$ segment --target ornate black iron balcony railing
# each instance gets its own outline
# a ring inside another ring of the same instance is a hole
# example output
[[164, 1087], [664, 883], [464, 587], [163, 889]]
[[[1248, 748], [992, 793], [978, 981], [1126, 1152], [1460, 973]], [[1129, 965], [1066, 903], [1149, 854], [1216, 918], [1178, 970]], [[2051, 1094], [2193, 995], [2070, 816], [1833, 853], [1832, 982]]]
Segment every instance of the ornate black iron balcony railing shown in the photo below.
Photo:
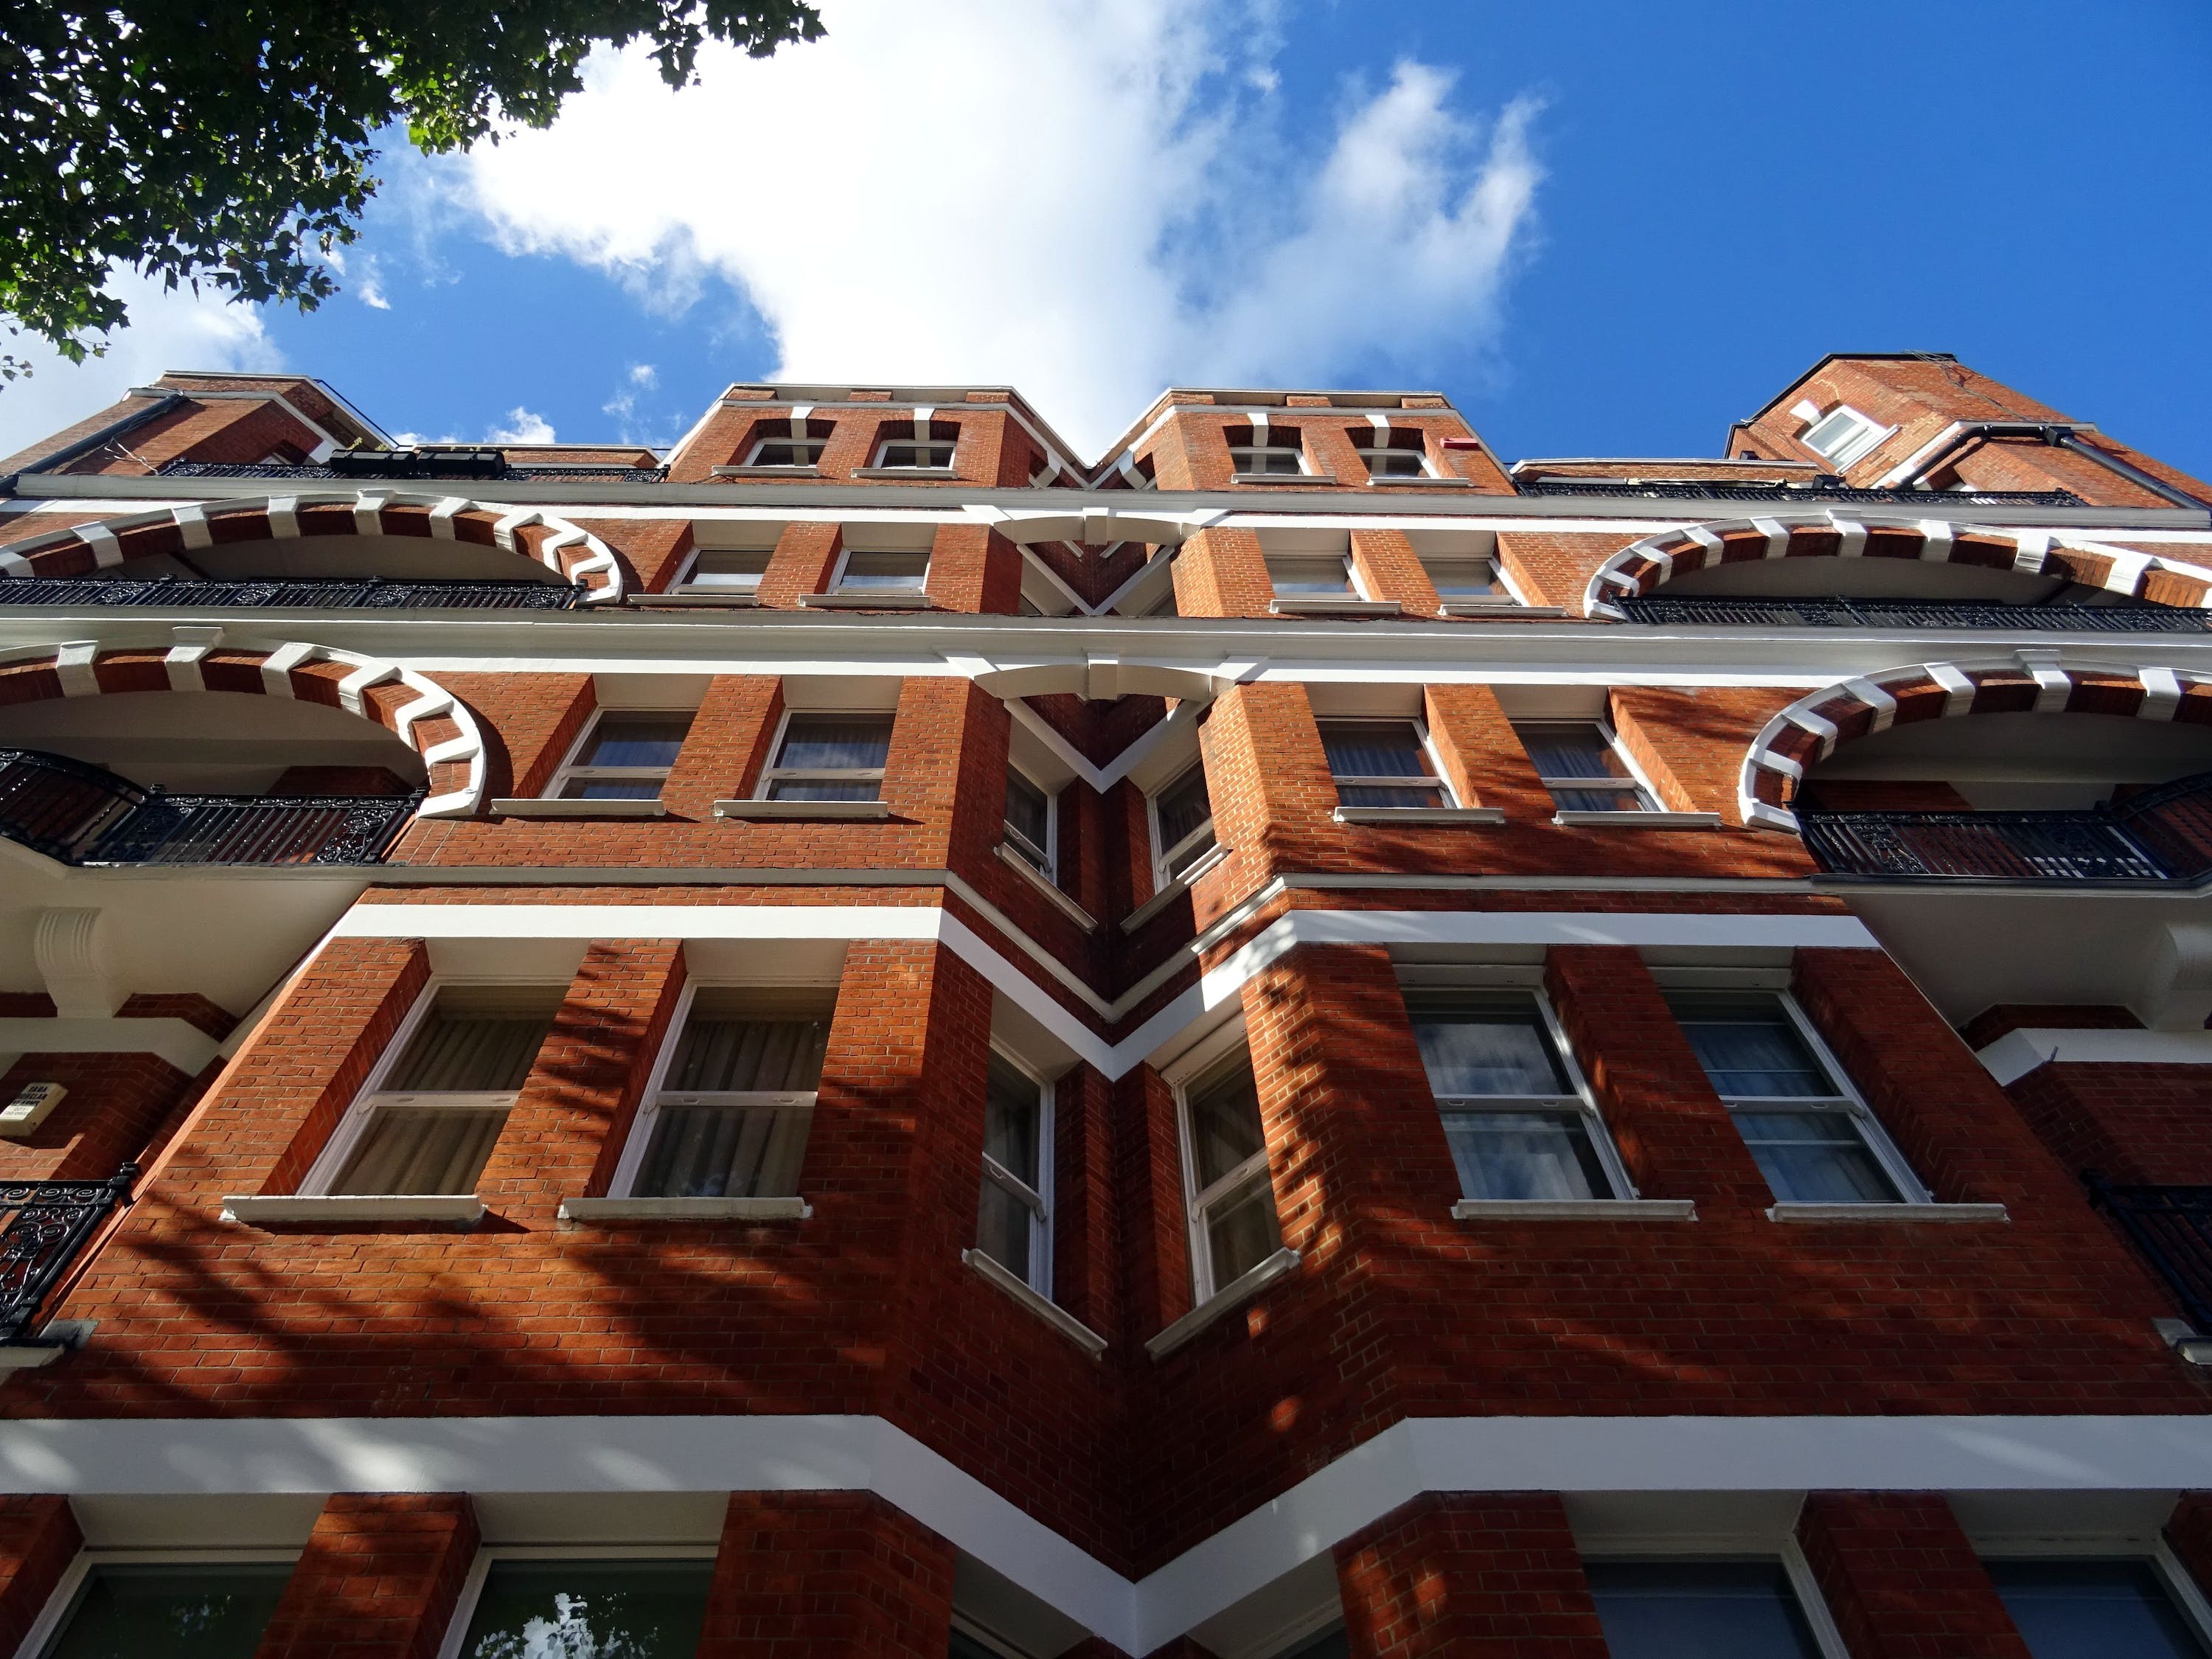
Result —
[[2212, 1335], [2212, 1187], [2113, 1184], [2093, 1171], [2083, 1176], [2094, 1204], [2106, 1210], [2166, 1285], [2196, 1331]]
[[428, 482], [606, 482], [629, 483], [665, 482], [667, 468], [588, 464], [562, 465], [511, 464], [501, 458], [452, 465], [398, 451], [387, 458], [371, 455], [349, 457], [341, 467], [317, 463], [220, 463], [178, 460], [163, 464], [155, 476], [183, 478], [344, 482], [363, 478], [422, 480]]
[[41, 751], [0, 749], [0, 836], [73, 866], [351, 866], [379, 863], [418, 806], [422, 796], [235, 796], [172, 793], [140, 787], [98, 767]]
[[0, 1212], [6, 1218], [0, 1229], [0, 1346], [30, 1346], [26, 1334], [47, 1294], [71, 1267], [88, 1240], [108, 1212], [129, 1200], [138, 1168], [127, 1163], [106, 1181], [45, 1181], [0, 1182]]
[[1662, 595], [1623, 597], [1613, 602], [1632, 623], [1668, 625], [1982, 629], [2036, 632], [2188, 633], [2212, 631], [2212, 611], [2160, 605], [2011, 605], [1982, 602], [1810, 597], [1691, 597]]
[[1519, 483], [1517, 490], [1524, 495], [1638, 497], [1654, 500], [1730, 501], [1765, 503], [1802, 501], [1825, 503], [2073, 507], [2084, 503], [2071, 491], [1963, 491], [1853, 488], [1838, 483], [1737, 485], [1717, 480], [1638, 481], [1590, 478], [1551, 478]]
[[527, 581], [393, 580], [374, 578], [358, 580], [264, 580], [222, 581], [175, 579], [41, 578], [0, 578], [0, 606], [289, 607], [325, 609], [502, 609], [567, 610], [574, 608], [588, 590], [578, 584]]
[[2193, 884], [2212, 873], [2212, 774], [2200, 774], [2145, 791], [2115, 806], [2075, 811], [1834, 811], [1802, 806], [1796, 812], [1806, 845], [1823, 870], [1832, 874], [1881, 879]]

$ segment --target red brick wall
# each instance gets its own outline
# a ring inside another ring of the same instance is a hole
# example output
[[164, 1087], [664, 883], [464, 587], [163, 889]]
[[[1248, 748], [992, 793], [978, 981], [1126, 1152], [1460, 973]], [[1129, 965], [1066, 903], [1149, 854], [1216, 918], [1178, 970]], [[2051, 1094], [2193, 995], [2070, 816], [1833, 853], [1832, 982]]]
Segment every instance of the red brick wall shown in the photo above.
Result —
[[1605, 1659], [1607, 1650], [1563, 1504], [1556, 1493], [1432, 1493], [1404, 1506], [1335, 1547], [1335, 1559], [1352, 1659]]
[[191, 1081], [167, 1062], [150, 1054], [29, 1053], [0, 1075], [0, 1103], [10, 1100], [33, 1082], [59, 1083], [68, 1094], [37, 1127], [21, 1139], [0, 1139], [0, 1180], [103, 1179], [143, 1152], [156, 1132], [185, 1097]]
[[698, 1659], [747, 1659], [772, 1654], [777, 1659], [944, 1659], [950, 1640], [954, 1550], [947, 1542], [871, 1494], [836, 1492], [734, 1494], [727, 1510]]
[[82, 1537], [68, 1499], [60, 1496], [13, 1494], [0, 1496], [0, 1647], [11, 1652], [22, 1642], [81, 1547]]
[[2065, 1062], [2043, 1065], [2008, 1085], [2004, 1092], [2069, 1174], [2096, 1170], [2114, 1182], [2185, 1185], [2212, 1184], [2212, 1068], [2198, 1066]]
[[257, 1650], [255, 1659], [436, 1659], [477, 1549], [479, 1537], [472, 1506], [465, 1494], [337, 1494], [325, 1503]]
[[1985, 1570], [1940, 1492], [1817, 1492], [1807, 1497], [1796, 1535], [1852, 1659], [2032, 1659]]

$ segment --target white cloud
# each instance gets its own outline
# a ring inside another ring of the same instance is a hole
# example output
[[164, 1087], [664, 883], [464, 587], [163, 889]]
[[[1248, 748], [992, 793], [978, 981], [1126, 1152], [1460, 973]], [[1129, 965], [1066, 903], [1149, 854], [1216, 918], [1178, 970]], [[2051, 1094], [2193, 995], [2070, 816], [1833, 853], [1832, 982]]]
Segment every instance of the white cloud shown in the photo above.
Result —
[[545, 418], [519, 405], [508, 412], [507, 426], [494, 428], [483, 441], [495, 444], [538, 445], [556, 442], [555, 428]]
[[641, 388], [650, 389], [657, 386], [657, 371], [654, 365], [641, 363], [631, 366], [628, 377], [631, 385]]
[[509, 252], [562, 254], [614, 275], [656, 312], [676, 313], [702, 301], [717, 276], [739, 289], [770, 325], [786, 378], [1016, 384], [1079, 446], [1100, 448], [1167, 383], [1327, 382], [1365, 374], [1425, 382], [1424, 362], [1494, 340], [1501, 284], [1527, 240], [1538, 172], [1526, 139], [1533, 106], [1518, 103], [1489, 123], [1453, 108], [1448, 73], [1402, 63], [1382, 91], [1349, 100], [1334, 131], [1303, 149], [1280, 137], [1276, 9], [1247, 0], [1130, 0], [1106, 8], [1073, 0], [938, 0], [927, 7], [825, 5], [829, 38], [757, 63], [726, 51], [704, 56], [703, 86], [672, 94], [642, 53], [601, 54], [560, 122], [432, 169]]
[[266, 371], [283, 368], [283, 357], [266, 334], [259, 313], [250, 307], [228, 304], [211, 291], [195, 295], [188, 287], [167, 291], [157, 282], [125, 271], [109, 285], [128, 305], [131, 325], [112, 332], [106, 354], [76, 366], [26, 336], [0, 336], [0, 350], [33, 365], [31, 376], [0, 385], [0, 456], [11, 455], [116, 402], [131, 386], [149, 383], [167, 370]]

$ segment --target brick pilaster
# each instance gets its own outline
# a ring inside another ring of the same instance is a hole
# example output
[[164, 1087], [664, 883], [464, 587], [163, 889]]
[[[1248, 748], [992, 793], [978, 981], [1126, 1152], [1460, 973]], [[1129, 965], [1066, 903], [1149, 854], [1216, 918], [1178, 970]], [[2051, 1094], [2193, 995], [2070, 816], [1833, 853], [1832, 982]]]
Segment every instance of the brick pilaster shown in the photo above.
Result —
[[435, 1659], [480, 1540], [472, 1507], [465, 1494], [339, 1494], [326, 1502], [256, 1652], [256, 1659]]
[[82, 1545], [82, 1536], [68, 1500], [61, 1496], [22, 1494], [0, 1497], [0, 1650], [13, 1652], [51, 1598], [61, 1577]]
[[950, 1640], [954, 1550], [951, 1544], [872, 1494], [839, 1492], [734, 1493], [728, 1506], [697, 1659], [748, 1659], [771, 1653], [778, 1659], [944, 1659]]
[[1176, 556], [1173, 571], [1177, 610], [1182, 617], [1268, 617], [1274, 595], [1256, 532], [1244, 529], [1216, 527], [1200, 532], [1188, 539]]
[[1820, 1492], [1808, 1496], [1798, 1522], [1797, 1538], [1852, 1659], [2032, 1659], [1996, 1589], [1944, 1498], [1936, 1492]]
[[1602, 1659], [1607, 1651], [1561, 1500], [1553, 1493], [1430, 1493], [1405, 1505], [1335, 1548], [1350, 1654], [1358, 1659]]

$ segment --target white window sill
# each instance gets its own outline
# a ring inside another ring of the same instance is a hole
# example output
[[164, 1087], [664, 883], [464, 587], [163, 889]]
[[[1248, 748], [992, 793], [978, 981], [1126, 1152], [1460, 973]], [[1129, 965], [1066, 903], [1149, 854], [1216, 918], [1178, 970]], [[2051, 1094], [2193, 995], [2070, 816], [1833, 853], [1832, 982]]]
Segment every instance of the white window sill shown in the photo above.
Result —
[[1145, 1347], [1155, 1361], [1164, 1359], [1224, 1315], [1254, 1298], [1268, 1286], [1292, 1272], [1302, 1260], [1299, 1251], [1285, 1247], [1148, 1340]]
[[812, 478], [823, 476], [818, 466], [814, 465], [729, 465], [714, 466], [710, 471], [713, 477], [768, 478]]
[[1523, 605], [1506, 597], [1492, 600], [1472, 599], [1443, 600], [1439, 603], [1439, 613], [1444, 617], [1468, 617], [1508, 616], [1515, 617], [1557, 617], [1565, 615], [1564, 607]]
[[1044, 896], [1072, 921], [1086, 932], [1094, 931], [1099, 924], [1086, 911], [1007, 843], [1001, 842], [995, 849], [998, 857], [1015, 869]]
[[801, 595], [800, 604], [808, 608], [872, 610], [929, 609], [931, 602], [926, 591], [888, 589], [872, 592], [843, 590]]
[[1998, 1203], [1921, 1203], [1892, 1202], [1864, 1203], [1778, 1202], [1765, 1212], [1770, 1220], [1777, 1222], [1891, 1221], [1938, 1223], [2009, 1222], [2007, 1206]]
[[633, 603], [641, 605], [677, 605], [710, 608], [757, 608], [760, 602], [756, 593], [739, 590], [720, 590], [710, 588], [679, 587], [663, 593], [647, 593], [633, 596]]
[[1400, 824], [1470, 827], [1503, 824], [1506, 821], [1504, 809], [1493, 807], [1407, 807], [1338, 806], [1332, 814], [1335, 822], [1352, 824]]
[[790, 799], [728, 799], [713, 803], [714, 816], [721, 818], [763, 820], [888, 820], [891, 816], [890, 805], [882, 800], [861, 801], [817, 801]]
[[992, 1257], [976, 1249], [967, 1249], [961, 1254], [963, 1263], [1084, 1349], [1094, 1359], [1099, 1358], [1106, 1349], [1108, 1341], [1034, 1289]]
[[1398, 617], [1403, 609], [1396, 600], [1364, 600], [1354, 596], [1336, 597], [1324, 596], [1280, 596], [1271, 600], [1270, 611], [1279, 615], [1339, 615], [1358, 617]]
[[1154, 895], [1136, 908], [1118, 925], [1124, 933], [1134, 933], [1166, 908], [1177, 896], [1188, 892], [1197, 880], [1213, 869], [1229, 855], [1230, 848], [1218, 844], [1194, 862], [1182, 873], [1155, 891]]
[[1463, 1200], [1453, 1205], [1452, 1216], [1455, 1220], [1502, 1219], [1517, 1220], [1695, 1221], [1696, 1209], [1692, 1200]]
[[1370, 476], [1368, 483], [1377, 487], [1405, 489], [1472, 488], [1472, 481], [1462, 477], [1435, 476]]
[[222, 1220], [246, 1225], [292, 1222], [332, 1224], [352, 1222], [409, 1221], [473, 1224], [483, 1216], [486, 1208], [476, 1194], [454, 1195], [403, 1194], [391, 1195], [232, 1195], [222, 1198]]
[[811, 1206], [801, 1197], [579, 1197], [562, 1200], [556, 1214], [561, 1220], [585, 1224], [639, 1221], [731, 1220], [805, 1220], [812, 1216]]
[[1341, 481], [1334, 476], [1304, 472], [1297, 473], [1269, 472], [1246, 473], [1232, 473], [1232, 482], [1243, 485], [1336, 485]]
[[1556, 811], [1552, 823], [1561, 827], [1595, 827], [1657, 830], [1704, 830], [1722, 827], [1723, 820], [1718, 813], [1647, 811]]
[[852, 476], [856, 478], [894, 481], [912, 480], [951, 480], [957, 477], [953, 465], [927, 467], [872, 466], [854, 469]]
[[498, 798], [490, 804], [495, 816], [538, 818], [647, 818], [667, 817], [666, 808], [657, 797], [642, 799]]

